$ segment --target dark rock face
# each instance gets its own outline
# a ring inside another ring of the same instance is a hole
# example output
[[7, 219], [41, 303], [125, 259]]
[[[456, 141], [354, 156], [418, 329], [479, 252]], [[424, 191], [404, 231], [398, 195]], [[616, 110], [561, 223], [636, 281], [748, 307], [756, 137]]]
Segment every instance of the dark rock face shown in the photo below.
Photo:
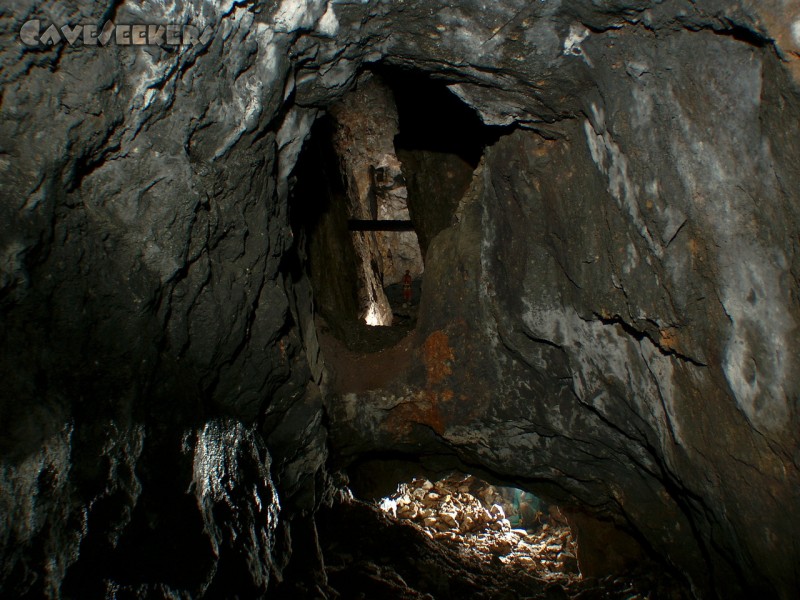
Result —
[[[0, 49], [0, 304], [2, 333], [0, 415], [0, 591], [11, 597], [259, 597], [305, 564], [320, 568], [314, 516], [334, 487], [327, 469], [329, 446], [339, 464], [385, 451], [485, 473], [612, 524], [686, 579], [698, 597], [796, 597], [798, 590], [800, 476], [798, 438], [798, 190], [800, 186], [800, 5], [796, 2], [716, 1], [372, 2], [304, 0], [208, 3], [176, 1], [168, 3], [23, 2], [2, 11]], [[315, 328], [312, 288], [289, 219], [290, 176], [314, 121], [347, 92], [365, 67], [379, 63], [429, 74], [475, 110], [485, 124], [511, 128], [485, 154], [450, 226], [427, 235], [424, 292], [416, 332], [395, 348], [398, 359], [356, 385], [328, 368], [342, 358], [322, 355]], [[23, 47], [16, 33], [32, 17], [48, 23], [190, 23], [215, 32], [207, 46]]]
[[[409, 205], [413, 211], [414, 221], [421, 232], [420, 246], [424, 253], [433, 237], [451, 225], [459, 201], [468, 188], [473, 170], [470, 165], [457, 155], [424, 150], [399, 152], [399, 155], [408, 174], [409, 186]], [[429, 232], [435, 234], [428, 239]]]

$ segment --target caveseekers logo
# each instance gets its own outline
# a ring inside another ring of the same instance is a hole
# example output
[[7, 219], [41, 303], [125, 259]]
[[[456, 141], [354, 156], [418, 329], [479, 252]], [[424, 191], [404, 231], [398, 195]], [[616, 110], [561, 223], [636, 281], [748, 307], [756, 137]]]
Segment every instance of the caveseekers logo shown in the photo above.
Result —
[[173, 46], [182, 46], [207, 45], [213, 37], [213, 29], [209, 26], [202, 31], [191, 25], [135, 24], [115, 24], [109, 20], [101, 27], [90, 24], [64, 25], [58, 28], [54, 23], [46, 27], [38, 20], [29, 20], [22, 26], [19, 36], [24, 45], [32, 48], [54, 46], [65, 42], [71, 46], [79, 45], [90, 46], [106, 46], [111, 43], [122, 46], [168, 45]]

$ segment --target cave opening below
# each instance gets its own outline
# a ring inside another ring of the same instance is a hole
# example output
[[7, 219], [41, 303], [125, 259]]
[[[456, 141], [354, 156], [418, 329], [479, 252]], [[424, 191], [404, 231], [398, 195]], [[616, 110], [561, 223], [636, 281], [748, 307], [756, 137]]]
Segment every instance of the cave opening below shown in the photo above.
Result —
[[315, 123], [291, 177], [290, 218], [300, 255], [311, 280], [320, 324], [352, 350], [374, 352], [394, 345], [414, 329], [423, 298], [425, 257], [433, 237], [453, 224], [459, 202], [466, 192], [486, 146], [500, 137], [501, 129], [485, 126], [474, 112], [441, 83], [421, 74], [375, 65], [360, 76], [357, 85]]
[[551, 505], [529, 492], [515, 487], [495, 486], [472, 475], [453, 473], [434, 481], [421, 477], [414, 477], [411, 481], [399, 484], [395, 493], [380, 499], [378, 506], [382, 511], [396, 520], [411, 523], [432, 539], [447, 545], [459, 552], [489, 565], [532, 573], [546, 581], [558, 581], [566, 585], [581, 577], [578, 567], [576, 542], [566, 518], [556, 505]]
[[574, 514], [521, 489], [496, 485], [459, 471], [444, 474], [424, 471], [397, 484], [396, 491], [381, 497], [362, 489], [356, 479], [318, 513], [316, 535], [323, 556], [327, 585], [343, 598], [373, 598], [405, 600], [423, 600], [466, 597], [484, 600], [596, 600], [614, 598], [630, 600], [686, 600], [690, 597], [683, 586], [655, 563], [645, 562], [611, 575], [599, 576], [583, 573], [579, 564], [580, 534], [573, 526]]

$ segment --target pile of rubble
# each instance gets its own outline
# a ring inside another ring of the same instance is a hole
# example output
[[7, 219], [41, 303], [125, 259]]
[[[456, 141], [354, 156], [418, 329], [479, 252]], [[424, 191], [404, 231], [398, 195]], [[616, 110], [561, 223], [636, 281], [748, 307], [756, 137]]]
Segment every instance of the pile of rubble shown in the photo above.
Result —
[[566, 521], [556, 508], [548, 508], [532, 495], [508, 488], [497, 488], [470, 476], [452, 476], [434, 483], [426, 479], [416, 479], [410, 483], [400, 485], [396, 493], [380, 501], [380, 508], [390, 516], [412, 522], [433, 539], [444, 542], [459, 551], [491, 564], [524, 571], [545, 580], [567, 584], [580, 578], [577, 562], [575, 542]]

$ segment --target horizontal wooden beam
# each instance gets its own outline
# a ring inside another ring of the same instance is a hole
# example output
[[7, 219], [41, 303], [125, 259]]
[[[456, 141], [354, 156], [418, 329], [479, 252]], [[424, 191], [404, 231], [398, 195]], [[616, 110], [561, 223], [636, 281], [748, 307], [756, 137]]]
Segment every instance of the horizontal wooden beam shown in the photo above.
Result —
[[370, 219], [365, 220], [361, 219], [350, 219], [348, 222], [348, 229], [351, 231], [415, 231], [411, 220], [392, 220]]

